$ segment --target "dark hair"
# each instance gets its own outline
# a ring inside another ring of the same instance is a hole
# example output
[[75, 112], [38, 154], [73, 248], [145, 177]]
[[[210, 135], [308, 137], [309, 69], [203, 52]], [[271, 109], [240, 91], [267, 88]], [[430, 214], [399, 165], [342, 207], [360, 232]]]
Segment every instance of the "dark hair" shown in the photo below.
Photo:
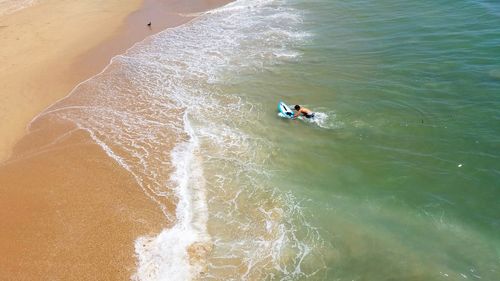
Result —
[[300, 108], [300, 105], [295, 105], [294, 109], [295, 107], [295, 110], [300, 110], [301, 106]]

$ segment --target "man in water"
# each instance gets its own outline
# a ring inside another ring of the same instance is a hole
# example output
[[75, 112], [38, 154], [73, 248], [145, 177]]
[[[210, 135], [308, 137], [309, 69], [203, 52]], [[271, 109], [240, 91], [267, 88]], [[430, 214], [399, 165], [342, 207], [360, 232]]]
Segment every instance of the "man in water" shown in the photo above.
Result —
[[307, 118], [313, 118], [315, 115], [315, 113], [311, 111], [311, 110], [304, 107], [302, 107], [299, 105], [295, 105], [295, 107], [294, 107], [297, 112], [294, 115], [293, 119], [295, 119], [301, 115], [306, 117]]

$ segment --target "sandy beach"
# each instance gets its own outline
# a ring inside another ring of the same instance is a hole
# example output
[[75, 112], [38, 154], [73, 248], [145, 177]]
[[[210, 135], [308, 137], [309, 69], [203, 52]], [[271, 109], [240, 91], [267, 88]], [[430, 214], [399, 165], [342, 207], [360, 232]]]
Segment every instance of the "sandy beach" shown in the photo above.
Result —
[[107, 155], [84, 131], [75, 129], [73, 124], [53, 124], [49, 121], [38, 124], [36, 129], [27, 134], [26, 127], [32, 118], [58, 100], [64, 97], [79, 83], [102, 71], [112, 57], [123, 52], [139, 41], [170, 26], [176, 26], [192, 19], [188, 14], [207, 10], [221, 5], [229, 1], [175, 1], [141, 0], [127, 1], [86, 1], [49, 0], [0, 18], [0, 161], [0, 204], [2, 208], [0, 224], [4, 230], [0, 232], [0, 276], [6, 280], [96, 280], [127, 280], [135, 272], [134, 241], [138, 236], [156, 233], [167, 225], [165, 218], [156, 204], [144, 195], [134, 178]]
[[[0, 40], [2, 47], [0, 51], [0, 125], [0, 130], [2, 137], [0, 141], [0, 159], [6, 159], [13, 145], [24, 133], [26, 124], [39, 112], [56, 100], [64, 96], [80, 81], [98, 71], [98, 66], [81, 69], [78, 63], [79, 57], [88, 52], [114, 34], [120, 29], [128, 14], [140, 8], [141, 0], [129, 1], [125, 4], [121, 1], [66, 1], [49, 0], [0, 18]], [[106, 64], [106, 60], [101, 59], [100, 64]]]

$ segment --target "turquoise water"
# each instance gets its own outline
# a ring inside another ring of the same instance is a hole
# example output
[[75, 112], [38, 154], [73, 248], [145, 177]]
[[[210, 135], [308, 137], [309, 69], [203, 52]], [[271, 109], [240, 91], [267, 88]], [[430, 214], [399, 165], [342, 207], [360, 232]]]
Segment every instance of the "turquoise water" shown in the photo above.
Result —
[[[264, 134], [279, 146], [275, 183], [283, 190], [291, 190], [307, 209], [326, 242], [327, 280], [454, 280], [466, 278], [488, 280], [500, 280], [500, 121], [500, 4], [493, 1], [292, 1], [291, 5], [303, 14], [302, 30], [310, 35], [295, 49], [302, 54], [295, 61], [266, 69], [260, 73], [241, 78], [232, 92], [240, 93], [263, 105], [261, 125], [266, 127]], [[280, 99], [304, 105], [314, 110], [328, 113], [329, 119], [323, 127], [298, 121], [279, 120], [275, 115], [275, 102]]]
[[[81, 84], [66, 98], [38, 117], [70, 120], [94, 139], [112, 159], [133, 175], [144, 194], [156, 202], [172, 226], [153, 236], [137, 237], [136, 246], [138, 265], [134, 280], [434, 280], [500, 280], [500, 152], [500, 5], [492, 1], [342, 1], [326, 0], [254, 1], [240, 0], [203, 15], [185, 25], [165, 31], [142, 42], [114, 60], [101, 74]], [[277, 116], [277, 101], [303, 105], [317, 112], [315, 121], [283, 119]]]

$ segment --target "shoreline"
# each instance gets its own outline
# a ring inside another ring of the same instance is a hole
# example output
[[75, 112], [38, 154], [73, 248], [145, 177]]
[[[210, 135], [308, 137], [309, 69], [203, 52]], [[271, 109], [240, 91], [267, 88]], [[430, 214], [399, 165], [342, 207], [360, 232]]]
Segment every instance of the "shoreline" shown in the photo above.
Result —
[[[130, 13], [108, 37], [93, 47], [81, 46], [84, 51], [78, 54], [67, 54], [50, 53], [56, 61], [44, 57], [31, 68], [21, 69], [9, 74], [11, 78], [0, 82], [0, 90], [0, 98], [7, 101], [0, 106], [0, 131], [4, 137], [0, 141], [0, 203], [4, 211], [0, 215], [0, 222], [7, 230], [0, 233], [0, 249], [2, 253], [0, 275], [18, 280], [49, 279], [80, 280], [94, 280], [96, 275], [111, 280], [130, 279], [137, 268], [134, 246], [137, 238], [156, 234], [169, 225], [159, 206], [145, 195], [134, 176], [116, 162], [84, 131], [67, 122], [53, 122], [49, 119], [38, 122], [29, 132], [26, 126], [32, 124], [33, 118], [58, 101], [68, 96], [77, 85], [101, 72], [109, 63], [111, 58], [124, 52], [137, 42], [168, 27], [178, 26], [193, 19], [179, 14], [195, 13], [212, 9], [231, 1], [202, 1], [186, 4], [156, 0], [144, 0], [140, 9]], [[18, 13], [34, 13], [33, 9], [49, 9], [35, 6]], [[152, 28], [148, 29], [144, 20], [146, 15], [152, 22]], [[15, 89], [22, 89], [23, 95], [11, 95]], [[169, 212], [174, 213], [175, 201], [169, 205]], [[9, 71], [0, 66], [0, 76]], [[20, 62], [27, 61], [29, 57], [18, 57]], [[47, 0], [46, 4], [59, 2], [55, 0]], [[68, 61], [56, 62], [67, 57]], [[10, 139], [3, 133], [9, 132]]]
[[[101, 72], [110, 62], [113, 57], [124, 52], [138, 42], [165, 29], [183, 24], [195, 17], [182, 15], [209, 10], [230, 2], [222, 0], [199, 3], [189, 3], [189, 7], [175, 1], [147, 0], [136, 0], [124, 8], [120, 0], [111, 1], [104, 7], [99, 6], [103, 4], [96, 0], [82, 4], [76, 1], [69, 3], [56, 0], [48, 0], [39, 4], [28, 7], [12, 14], [0, 17], [0, 42], [9, 47], [0, 50], [0, 98], [1, 102], [0, 107], [0, 163], [11, 157], [13, 147], [27, 132], [26, 127], [34, 117], [59, 100], [67, 96], [77, 85]], [[89, 12], [94, 15], [88, 20]], [[148, 22], [152, 22], [151, 27], [146, 26]], [[70, 13], [65, 15], [57, 12]]]

